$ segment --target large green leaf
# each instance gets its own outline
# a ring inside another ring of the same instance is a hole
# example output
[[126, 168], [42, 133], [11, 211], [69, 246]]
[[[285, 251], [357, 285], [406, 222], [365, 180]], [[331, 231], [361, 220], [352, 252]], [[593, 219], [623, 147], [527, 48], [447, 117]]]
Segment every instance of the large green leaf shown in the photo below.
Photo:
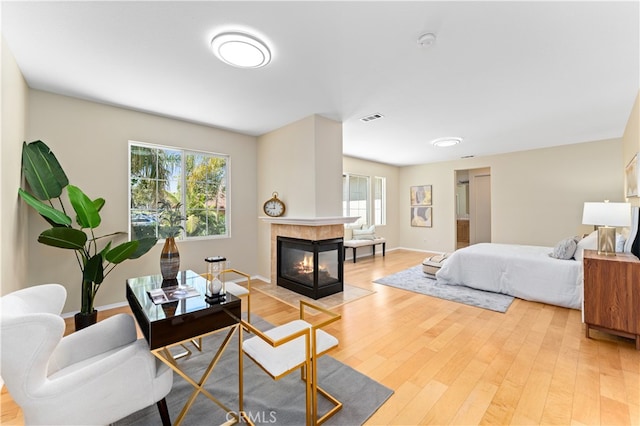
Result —
[[82, 250], [87, 240], [87, 235], [83, 232], [76, 229], [64, 227], [56, 227], [43, 231], [38, 238], [38, 242], [51, 246], [65, 249]]
[[135, 253], [139, 245], [137, 240], [126, 242], [121, 244], [108, 251], [105, 256], [108, 261], [114, 264], [120, 263], [129, 258]]
[[106, 245], [100, 252], [100, 254], [104, 257], [105, 257], [107, 252], [110, 250], [112, 243], [110, 240]]
[[150, 249], [154, 247], [158, 239], [154, 237], [147, 237], [137, 240], [139, 243], [137, 250], [128, 258], [131, 259], [136, 259], [147, 253]]
[[102, 255], [99, 253], [89, 259], [86, 264], [83, 274], [83, 280], [93, 282], [97, 284], [102, 284], [104, 277], [103, 260]]
[[25, 202], [36, 210], [40, 214], [50, 221], [56, 224], [69, 226], [72, 223], [71, 218], [64, 213], [44, 203], [19, 187], [18, 192], [20, 196]]
[[99, 226], [101, 222], [101, 218], [96, 205], [90, 198], [83, 193], [81, 189], [73, 185], [68, 185], [67, 190], [70, 201], [77, 215], [76, 219], [79, 225], [83, 228], [95, 228]]
[[106, 201], [105, 202], [104, 198], [98, 198], [94, 200], [93, 201], [94, 205], [97, 211], [99, 212], [102, 208], [104, 205]]
[[23, 143], [22, 156], [22, 166], [25, 178], [35, 196], [41, 200], [47, 200], [59, 197], [63, 189], [68, 183], [68, 179], [64, 171], [53, 153], [47, 145], [43, 142], [38, 140], [30, 143]]

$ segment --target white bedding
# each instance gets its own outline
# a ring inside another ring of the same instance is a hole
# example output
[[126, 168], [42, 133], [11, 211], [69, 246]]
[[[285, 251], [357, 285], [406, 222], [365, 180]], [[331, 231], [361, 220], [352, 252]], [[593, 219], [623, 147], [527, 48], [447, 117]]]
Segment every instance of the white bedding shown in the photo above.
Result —
[[479, 243], [456, 251], [449, 256], [435, 276], [439, 282], [452, 285], [462, 285], [478, 289], [506, 294], [526, 300], [541, 302], [569, 308], [581, 309], [583, 279], [582, 262], [574, 260], [561, 260], [550, 257], [553, 247], [484, 243]]

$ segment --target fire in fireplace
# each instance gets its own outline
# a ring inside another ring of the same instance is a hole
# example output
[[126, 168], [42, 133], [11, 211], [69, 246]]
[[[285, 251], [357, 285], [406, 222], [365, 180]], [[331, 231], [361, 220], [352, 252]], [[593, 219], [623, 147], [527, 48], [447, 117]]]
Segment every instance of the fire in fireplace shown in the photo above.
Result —
[[338, 238], [316, 241], [277, 236], [277, 285], [281, 286], [316, 300], [329, 295], [343, 291], [343, 238]]

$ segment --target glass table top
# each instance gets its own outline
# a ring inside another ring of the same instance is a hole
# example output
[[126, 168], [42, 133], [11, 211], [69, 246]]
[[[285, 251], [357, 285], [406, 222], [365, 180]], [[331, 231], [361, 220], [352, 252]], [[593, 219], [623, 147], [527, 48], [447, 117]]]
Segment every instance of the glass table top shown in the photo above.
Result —
[[[207, 287], [207, 280], [193, 271], [189, 270], [180, 271], [175, 280], [164, 280], [160, 274], [127, 279], [127, 284], [136, 298], [145, 315], [151, 322], [208, 309], [223, 308], [225, 305], [240, 300], [227, 292], [225, 299], [219, 303], [209, 304], [205, 299], [205, 295]], [[180, 299], [164, 303], [155, 304], [149, 294], [150, 291], [162, 288], [172, 288], [187, 293], [185, 290], [189, 288], [196, 289], [198, 296], [181, 298], [181, 296], [176, 296]]]

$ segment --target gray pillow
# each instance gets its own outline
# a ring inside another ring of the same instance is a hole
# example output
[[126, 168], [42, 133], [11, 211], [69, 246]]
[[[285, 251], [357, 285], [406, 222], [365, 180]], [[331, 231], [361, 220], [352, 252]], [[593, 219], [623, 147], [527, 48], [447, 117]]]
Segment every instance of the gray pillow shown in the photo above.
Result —
[[572, 259], [576, 251], [577, 247], [577, 243], [575, 237], [562, 239], [554, 248], [553, 252], [548, 255], [550, 256], [559, 259], [567, 260]]

